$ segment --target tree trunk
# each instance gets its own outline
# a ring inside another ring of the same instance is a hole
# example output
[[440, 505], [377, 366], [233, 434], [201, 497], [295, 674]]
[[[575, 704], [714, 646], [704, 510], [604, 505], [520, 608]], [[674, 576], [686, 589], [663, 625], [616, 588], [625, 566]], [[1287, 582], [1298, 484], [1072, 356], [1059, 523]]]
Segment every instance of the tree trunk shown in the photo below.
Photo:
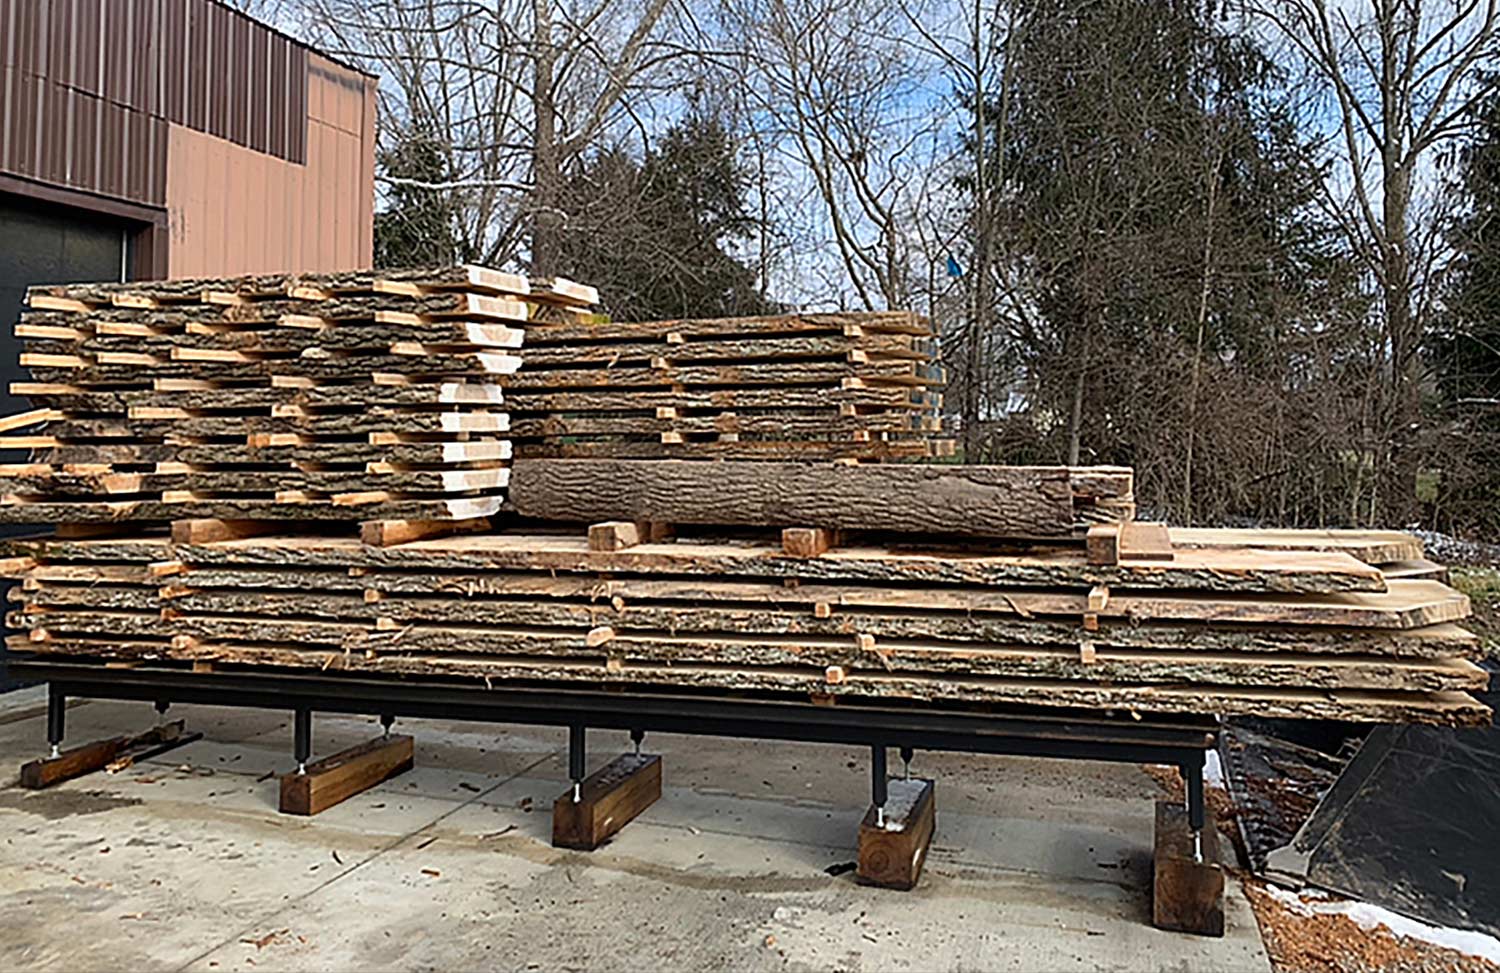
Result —
[[1081, 428], [1089, 350], [1089, 327], [1086, 313], [1081, 336], [1079, 353], [1073, 363], [1074, 369], [1074, 385], [1070, 409], [1068, 428], [1068, 456], [1067, 465], [1074, 466], [1079, 465], [1081, 449]]
[[1411, 176], [1410, 167], [1396, 161], [1385, 168], [1383, 217], [1386, 239], [1383, 255], [1383, 293], [1391, 355], [1391, 378], [1385, 425], [1394, 482], [1386, 493], [1387, 512], [1401, 523], [1409, 522], [1416, 512], [1416, 483], [1420, 460], [1413, 433], [1420, 421], [1420, 326], [1411, 309], [1412, 288], [1407, 223]]
[[555, 50], [552, 39], [551, 0], [534, 0], [534, 69], [533, 92], [534, 128], [532, 208], [531, 221], [531, 274], [540, 277], [557, 275], [562, 221], [559, 207], [560, 171], [555, 127], [554, 78]]

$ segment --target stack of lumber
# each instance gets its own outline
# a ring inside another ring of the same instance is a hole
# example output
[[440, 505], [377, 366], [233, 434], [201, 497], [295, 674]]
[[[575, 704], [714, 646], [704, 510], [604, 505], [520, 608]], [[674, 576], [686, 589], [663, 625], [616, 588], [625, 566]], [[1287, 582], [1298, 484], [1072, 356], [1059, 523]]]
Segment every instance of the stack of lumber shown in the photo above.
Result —
[[152, 536], [10, 541], [4, 573], [14, 578], [11, 649], [116, 665], [162, 664], [484, 680], [796, 697], [826, 702], [867, 699], [1099, 709], [1123, 713], [1207, 713], [1462, 725], [1486, 722], [1491, 713], [1468, 693], [1487, 684], [1476, 639], [1455, 624], [1470, 612], [1467, 598], [1435, 580], [1394, 580], [1343, 552], [1207, 548], [1178, 550], [1169, 557], [1095, 564], [1079, 544], [849, 544], [812, 556], [787, 554], [779, 538], [700, 535], [600, 551], [583, 532], [518, 531], [426, 539], [380, 549], [349, 538], [286, 535], [187, 545]]
[[0, 421], [0, 449], [30, 449], [30, 461], [0, 466], [0, 521], [58, 523], [215, 518], [230, 520], [343, 520], [377, 518], [452, 521], [491, 515], [501, 508], [512, 450], [500, 381], [520, 367], [518, 353], [528, 321], [585, 321], [593, 290], [565, 281], [537, 281], [463, 265], [451, 268], [32, 288], [17, 334], [26, 342], [21, 361], [34, 378], [11, 387], [39, 408]]
[[588, 322], [540, 324], [528, 330], [524, 367], [506, 382], [519, 456], [536, 457], [731, 459], [882, 460], [950, 453], [952, 442], [938, 437], [940, 395], [930, 389], [943, 384], [942, 370], [935, 363], [936, 344], [928, 321], [908, 312], [788, 315], [600, 324]]

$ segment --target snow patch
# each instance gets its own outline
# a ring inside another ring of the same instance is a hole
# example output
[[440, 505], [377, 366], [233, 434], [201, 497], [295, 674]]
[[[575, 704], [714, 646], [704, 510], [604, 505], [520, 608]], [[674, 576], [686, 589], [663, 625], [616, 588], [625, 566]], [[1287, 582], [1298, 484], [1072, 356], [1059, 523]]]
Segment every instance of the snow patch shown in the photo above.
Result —
[[1500, 939], [1480, 932], [1429, 925], [1365, 902], [1335, 898], [1315, 890], [1305, 890], [1300, 894], [1267, 884], [1263, 889], [1290, 910], [1300, 915], [1331, 914], [1345, 915], [1363, 929], [1372, 930], [1382, 925], [1397, 937], [1407, 937], [1500, 964]]

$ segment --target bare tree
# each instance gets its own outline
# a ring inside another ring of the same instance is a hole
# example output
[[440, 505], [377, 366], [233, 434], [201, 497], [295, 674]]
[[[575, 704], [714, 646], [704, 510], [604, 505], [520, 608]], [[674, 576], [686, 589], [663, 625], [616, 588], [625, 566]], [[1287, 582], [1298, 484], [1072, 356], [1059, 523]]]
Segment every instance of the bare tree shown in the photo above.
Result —
[[1495, 66], [1500, 11], [1495, 0], [1368, 0], [1368, 5], [1317, 0], [1251, 0], [1250, 11], [1274, 27], [1335, 109], [1336, 128], [1329, 135], [1330, 150], [1341, 163], [1342, 177], [1325, 181], [1326, 205], [1375, 282], [1380, 292], [1388, 370], [1367, 447], [1376, 460], [1371, 466], [1396, 471], [1395, 495], [1379, 499], [1377, 483], [1370, 484], [1368, 507], [1376, 510], [1381, 502], [1402, 516], [1414, 505], [1418, 458], [1413, 437], [1421, 419], [1421, 345], [1433, 311], [1435, 268], [1440, 257], [1440, 201], [1416, 196], [1424, 165], [1432, 166], [1435, 147], [1460, 135], [1473, 122], [1472, 108], [1485, 93], [1482, 72]]
[[521, 258], [525, 250], [533, 274], [557, 274], [557, 241], [568, 220], [557, 204], [561, 173], [604, 135], [630, 119], [630, 96], [682, 50], [660, 42], [668, 0], [304, 0], [314, 33], [323, 46], [380, 74], [380, 135], [387, 146], [414, 139], [428, 140], [441, 148], [445, 166], [437, 179], [381, 173], [386, 184], [398, 181], [452, 194], [460, 217], [454, 235], [469, 258], [497, 265]]
[[[950, 322], [945, 336], [945, 360], [955, 366], [951, 388], [958, 391], [958, 413], [965, 456], [977, 462], [985, 451], [984, 422], [1001, 410], [1010, 390], [998, 348], [1003, 342], [1002, 321], [1026, 317], [1028, 301], [1014, 288], [1013, 264], [1002, 255], [997, 206], [1006, 184], [1004, 151], [990, 152], [987, 147], [1006, 145], [1014, 52], [1024, 33], [1014, 15], [1015, 0], [974, 0], [968, 3], [935, 6], [910, 3], [902, 5], [912, 48], [931, 58], [950, 87], [952, 108], [962, 120], [963, 136], [971, 150], [955, 154], [948, 173], [954, 184], [967, 187], [969, 198], [963, 232], [968, 268], [959, 268], [966, 282], [968, 299], [959, 320]], [[952, 248], [945, 248], [938, 260], [945, 262]]]
[[900, 37], [905, 23], [899, 12], [876, 0], [722, 0], [716, 28], [727, 52], [722, 62], [742, 89], [752, 142], [792, 162], [790, 179], [804, 181], [809, 204], [803, 216], [818, 228], [837, 258], [842, 281], [857, 305], [869, 308], [908, 306], [913, 278], [914, 240], [910, 230], [940, 119], [928, 112], [918, 68]]

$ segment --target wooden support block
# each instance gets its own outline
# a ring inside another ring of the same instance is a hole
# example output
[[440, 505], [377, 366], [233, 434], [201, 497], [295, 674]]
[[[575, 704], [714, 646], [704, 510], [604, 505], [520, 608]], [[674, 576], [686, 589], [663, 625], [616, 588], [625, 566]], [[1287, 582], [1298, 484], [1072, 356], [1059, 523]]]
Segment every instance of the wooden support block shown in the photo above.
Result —
[[794, 556], [809, 557], [821, 555], [837, 544], [836, 532], [826, 528], [791, 527], [782, 530], [782, 544], [784, 553]]
[[1173, 560], [1174, 552], [1169, 530], [1165, 523], [1131, 521], [1119, 525], [1119, 536], [1118, 555], [1120, 560]]
[[556, 847], [593, 851], [661, 797], [662, 772], [660, 755], [623, 754], [582, 782], [579, 801], [574, 802], [571, 787], [554, 802], [552, 844]]
[[314, 815], [385, 780], [411, 769], [414, 763], [414, 739], [409, 735], [392, 735], [365, 742], [308, 765], [304, 774], [290, 773], [281, 778], [280, 811], [287, 814]]
[[161, 725], [137, 735], [125, 735], [93, 742], [64, 751], [58, 757], [34, 760], [23, 765], [20, 774], [20, 786], [31, 789], [39, 789], [98, 770], [123, 759], [129, 761], [143, 759], [200, 739], [202, 733], [184, 734], [184, 721], [179, 720]]
[[[249, 520], [209, 519], [186, 519], [173, 521], [171, 525], [171, 537], [174, 544], [208, 543], [246, 538], [274, 533], [279, 529], [275, 522]], [[281, 525], [280, 529], [284, 530], [286, 525]]]
[[906, 891], [917, 885], [935, 829], [934, 781], [922, 779], [896, 779], [889, 781], [884, 826], [877, 826], [877, 809], [870, 807], [859, 828], [857, 878], [864, 883]]
[[55, 536], [61, 539], [85, 539], [111, 536], [129, 532], [134, 525], [128, 525], [105, 523], [92, 524], [88, 523], [63, 523], [56, 526], [54, 530]]
[[1193, 839], [1186, 810], [1180, 803], [1162, 801], [1156, 803], [1153, 899], [1153, 923], [1158, 928], [1218, 937], [1224, 934], [1223, 896], [1225, 883], [1224, 873], [1218, 862], [1218, 833], [1211, 822], [1201, 832], [1202, 861], [1195, 861]]
[[1120, 549], [1121, 533], [1119, 524], [1099, 524], [1089, 527], [1086, 537], [1086, 549], [1089, 563], [1099, 565], [1110, 565], [1117, 564], [1120, 558]]
[[640, 544], [650, 537], [650, 525], [645, 522], [611, 521], [591, 525], [588, 530], [589, 550], [606, 552], [623, 550]]
[[488, 530], [491, 524], [487, 517], [449, 521], [409, 520], [374, 520], [361, 523], [360, 534], [363, 545], [374, 547], [386, 547], [417, 540], [445, 536], [456, 533]]

